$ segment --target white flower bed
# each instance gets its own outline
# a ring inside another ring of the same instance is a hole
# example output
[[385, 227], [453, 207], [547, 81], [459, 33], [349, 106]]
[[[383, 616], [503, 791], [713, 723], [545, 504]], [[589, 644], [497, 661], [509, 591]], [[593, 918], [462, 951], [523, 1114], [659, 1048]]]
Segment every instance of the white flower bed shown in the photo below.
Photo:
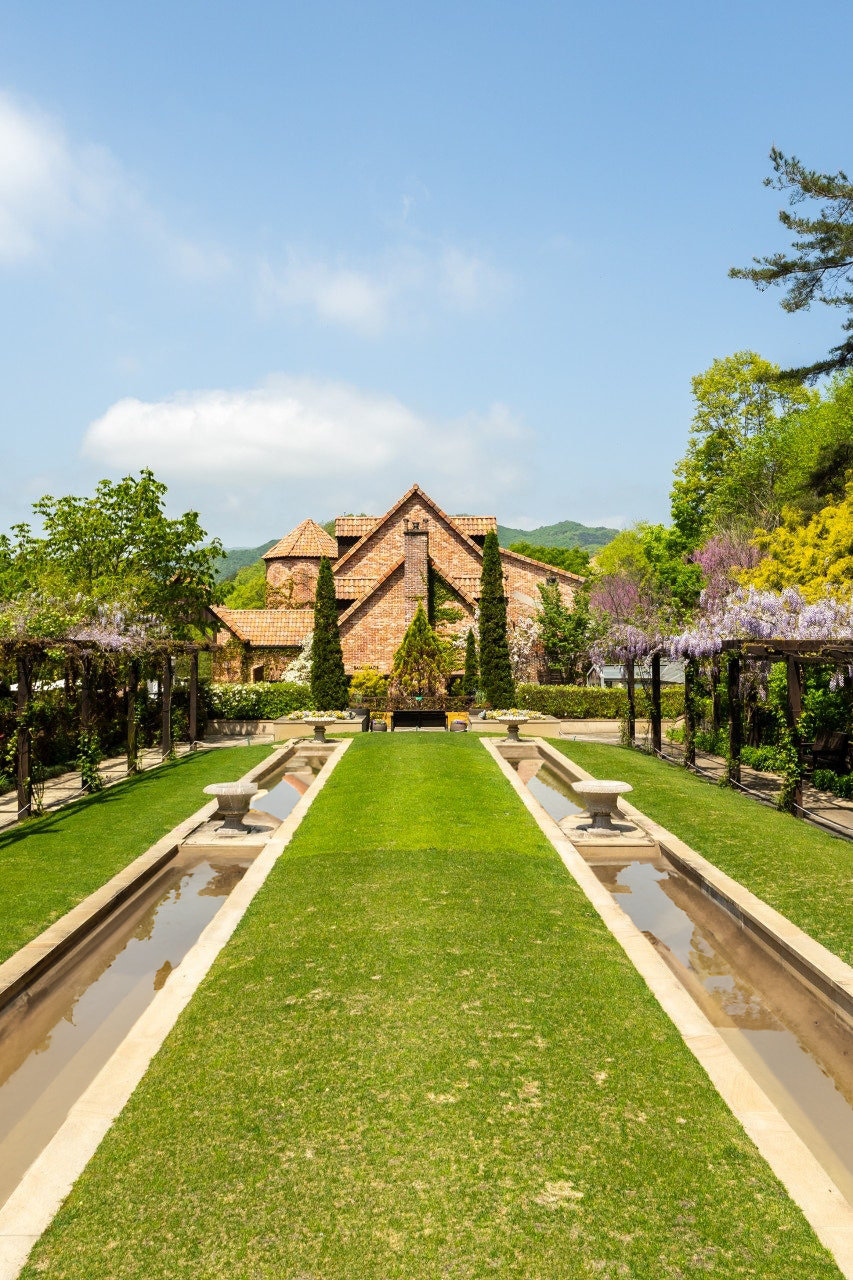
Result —
[[307, 711], [295, 711], [288, 714], [287, 719], [291, 721], [328, 721], [330, 722], [348, 720], [352, 718], [352, 713], [348, 711], [327, 711], [319, 712], [305, 710]]
[[498, 709], [494, 710], [488, 710], [483, 713], [483, 719], [498, 720], [510, 719], [521, 722], [533, 717], [536, 713], [528, 710], [516, 709]]

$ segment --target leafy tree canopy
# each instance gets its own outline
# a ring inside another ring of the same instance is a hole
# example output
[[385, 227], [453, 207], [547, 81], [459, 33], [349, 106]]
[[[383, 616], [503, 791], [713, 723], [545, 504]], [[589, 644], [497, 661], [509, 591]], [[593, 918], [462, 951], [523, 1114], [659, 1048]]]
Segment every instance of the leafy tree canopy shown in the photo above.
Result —
[[596, 612], [609, 614], [619, 621], [639, 623], [656, 619], [663, 628], [678, 626], [697, 605], [702, 582], [701, 567], [687, 559], [692, 547], [677, 528], [656, 524], [639, 524], [635, 528], [623, 531], [598, 555], [596, 562], [597, 575], [592, 584], [591, 601]]
[[784, 523], [772, 532], [758, 530], [754, 540], [763, 557], [755, 568], [744, 571], [737, 576], [743, 585], [778, 591], [788, 587], [798, 587], [807, 602], [815, 602], [830, 594], [849, 598], [853, 584], [853, 481], [841, 500], [825, 507], [804, 524], [797, 509], [786, 507]]
[[541, 601], [537, 619], [540, 638], [549, 667], [560, 672], [564, 683], [577, 684], [582, 682], [592, 664], [590, 647], [599, 630], [591, 614], [588, 591], [582, 590], [577, 592], [572, 608], [564, 604], [558, 586], [554, 583], [539, 584]]
[[695, 408], [686, 455], [676, 466], [671, 496], [673, 522], [684, 539], [696, 547], [705, 537], [724, 527], [773, 526], [780, 517], [782, 505], [776, 484], [786, 465], [786, 419], [801, 409], [819, 402], [817, 394], [783, 380], [779, 368], [752, 351], [742, 351], [715, 361], [692, 381]]
[[[841, 329], [847, 335], [825, 358], [805, 367], [786, 371], [785, 378], [810, 381], [823, 374], [853, 367], [853, 184], [843, 171], [830, 175], [807, 169], [796, 157], [788, 157], [774, 146], [769, 154], [774, 173], [764, 180], [766, 186], [789, 193], [788, 208], [779, 211], [779, 221], [792, 235], [792, 253], [779, 252], [766, 257], [754, 258], [752, 267], [730, 269], [730, 277], [751, 280], [761, 291], [775, 284], [787, 289], [781, 305], [788, 312], [808, 310], [814, 300], [844, 309], [848, 312]], [[797, 210], [806, 201], [823, 202], [818, 212], [812, 217]]]
[[589, 573], [590, 557], [589, 552], [580, 547], [566, 548], [551, 547], [534, 544], [524, 541], [511, 543], [509, 550], [536, 560], [585, 577]]
[[221, 602], [229, 608], [238, 609], [258, 609], [266, 607], [266, 574], [264, 561], [241, 567], [232, 579], [220, 585]]

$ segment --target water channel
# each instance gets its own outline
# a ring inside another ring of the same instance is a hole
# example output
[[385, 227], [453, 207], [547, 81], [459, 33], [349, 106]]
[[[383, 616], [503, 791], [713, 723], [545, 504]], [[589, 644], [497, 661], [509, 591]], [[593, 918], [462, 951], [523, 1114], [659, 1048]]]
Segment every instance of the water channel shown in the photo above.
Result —
[[[728, 913], [666, 859], [665, 850], [655, 859], [625, 861], [614, 857], [591, 866], [594, 873], [652, 944], [733, 1051], [847, 1198], [853, 1204], [853, 1034], [849, 1025]], [[529, 759], [512, 763], [533, 795], [556, 822], [583, 809], [567, 782], [541, 762]]]
[[[4, 1203], [31, 1163], [59, 1129], [73, 1104], [81, 1096], [245, 874], [258, 850], [231, 851], [224, 840], [222, 854], [182, 851], [73, 950], [0, 1014], [0, 1205]], [[310, 785], [327, 757], [305, 751], [287, 762], [286, 770], [257, 801], [258, 810], [280, 820], [286, 817]]]

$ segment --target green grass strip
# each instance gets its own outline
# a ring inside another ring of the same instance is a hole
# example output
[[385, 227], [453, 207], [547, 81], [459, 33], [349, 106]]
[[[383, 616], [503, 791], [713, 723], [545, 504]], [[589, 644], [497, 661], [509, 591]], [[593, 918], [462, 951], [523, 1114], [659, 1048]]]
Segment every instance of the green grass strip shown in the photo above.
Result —
[[65, 1280], [397, 1280], [575, 1280], [579, 1277], [694, 1277], [838, 1280], [838, 1272], [480, 743], [460, 735], [408, 735], [357, 737], [23, 1273]]
[[207, 750], [148, 771], [94, 795], [0, 833], [0, 963], [93, 892], [210, 799], [202, 794], [208, 782], [237, 780], [270, 752], [268, 746]]
[[634, 750], [616, 746], [553, 740], [552, 744], [595, 776], [625, 780], [634, 787], [631, 802], [847, 962], [853, 964], [853, 844], [729, 789], [708, 783], [680, 768]]

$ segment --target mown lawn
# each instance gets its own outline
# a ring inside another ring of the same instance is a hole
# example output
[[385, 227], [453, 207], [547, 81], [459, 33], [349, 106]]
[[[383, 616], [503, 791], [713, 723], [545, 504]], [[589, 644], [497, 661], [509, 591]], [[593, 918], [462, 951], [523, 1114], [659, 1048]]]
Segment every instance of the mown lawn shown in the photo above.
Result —
[[268, 754], [269, 746], [218, 749], [194, 754], [142, 774], [71, 805], [1, 833], [0, 842], [0, 963], [86, 897], [208, 800], [202, 789], [210, 782], [236, 780]]
[[617, 746], [553, 740], [552, 745], [597, 777], [619, 778], [632, 784], [635, 792], [628, 797], [640, 810], [667, 828], [715, 865], [751, 890], [848, 963], [853, 963], [853, 844], [726, 788], [702, 781], [685, 770], [636, 751]]
[[481, 745], [459, 735], [358, 736], [23, 1273], [67, 1280], [472, 1280], [492, 1275], [529, 1280], [686, 1277], [837, 1278], [839, 1274]]

